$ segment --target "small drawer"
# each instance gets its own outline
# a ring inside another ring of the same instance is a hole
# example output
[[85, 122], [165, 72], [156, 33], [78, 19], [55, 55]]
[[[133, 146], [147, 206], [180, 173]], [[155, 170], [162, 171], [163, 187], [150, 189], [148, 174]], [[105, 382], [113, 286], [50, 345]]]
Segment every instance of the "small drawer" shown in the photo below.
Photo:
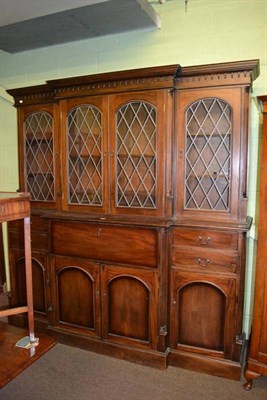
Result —
[[32, 215], [31, 218], [31, 230], [34, 231], [42, 232], [47, 233], [48, 229], [48, 221], [47, 219], [36, 215]]
[[191, 229], [179, 228], [174, 228], [173, 230], [172, 239], [173, 245], [184, 246], [199, 246], [205, 248], [215, 248], [222, 249], [237, 250], [238, 244], [238, 237], [236, 233], [228, 233], [212, 230]]
[[[41, 251], [48, 251], [48, 237], [46, 234], [34, 232], [31, 236], [31, 246], [32, 250]], [[10, 247], [15, 248], [24, 248], [24, 231], [20, 229], [21, 230], [11, 230], [10, 228], [9, 233], [9, 243]]]
[[200, 248], [181, 248], [173, 245], [172, 250], [172, 263], [173, 267], [179, 267], [197, 270], [213, 272], [236, 273], [238, 266], [238, 255], [234, 253], [226, 252], [221, 252], [217, 250], [212, 250], [206, 251]]
[[[47, 233], [48, 229], [48, 220], [39, 216], [33, 215], [30, 217], [31, 225], [31, 231], [34, 232], [40, 232]], [[20, 230], [24, 231], [24, 223], [23, 219], [18, 220], [10, 221], [8, 224], [9, 228], [13, 230], [13, 229]]]
[[157, 267], [158, 260], [157, 239], [157, 230], [155, 229], [122, 226], [91, 223], [52, 221], [52, 238], [51, 242], [52, 248], [52, 252], [57, 255], [65, 255], [103, 261], [136, 265], [148, 267]]
[[24, 223], [22, 219], [18, 220], [9, 221], [8, 224], [9, 229], [16, 230], [23, 230], [24, 228]]

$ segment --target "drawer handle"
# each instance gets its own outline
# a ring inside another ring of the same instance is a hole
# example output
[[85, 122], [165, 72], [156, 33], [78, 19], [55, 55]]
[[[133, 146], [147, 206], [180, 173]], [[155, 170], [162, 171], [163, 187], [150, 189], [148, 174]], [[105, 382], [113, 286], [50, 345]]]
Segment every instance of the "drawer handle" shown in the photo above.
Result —
[[198, 258], [198, 264], [201, 266], [205, 267], [209, 265], [210, 261], [209, 259], [204, 259]]
[[97, 235], [98, 239], [101, 235], [101, 228], [98, 228]]
[[209, 235], [206, 240], [201, 237], [203, 236], [198, 236], [198, 238], [199, 242], [203, 245], [208, 245], [211, 240], [211, 238]]
[[1, 205], [3, 206], [0, 206], [0, 213], [4, 213], [5, 211], [5, 206]]

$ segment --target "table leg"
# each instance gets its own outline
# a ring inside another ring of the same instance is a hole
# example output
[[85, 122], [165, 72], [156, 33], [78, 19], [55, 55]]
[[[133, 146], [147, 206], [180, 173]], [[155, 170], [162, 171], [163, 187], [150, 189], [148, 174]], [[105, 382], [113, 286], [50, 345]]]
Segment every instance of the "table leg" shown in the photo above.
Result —
[[25, 258], [26, 280], [26, 289], [27, 297], [28, 315], [29, 337], [31, 343], [35, 343], [36, 339], [34, 333], [34, 320], [33, 301], [33, 297], [32, 274], [32, 270], [31, 247], [31, 236], [30, 217], [26, 217], [28, 218], [24, 218], [24, 231], [25, 253]]

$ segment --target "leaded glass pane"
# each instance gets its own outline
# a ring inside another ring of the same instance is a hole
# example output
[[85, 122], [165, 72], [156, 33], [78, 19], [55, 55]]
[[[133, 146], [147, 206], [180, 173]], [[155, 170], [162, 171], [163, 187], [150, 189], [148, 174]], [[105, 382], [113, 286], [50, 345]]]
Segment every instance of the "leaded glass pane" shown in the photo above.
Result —
[[117, 111], [116, 128], [116, 207], [122, 207], [143, 208], [156, 209], [156, 192], [157, 188], [156, 184], [157, 164], [156, 154], [157, 150], [157, 144], [156, 140], [157, 132], [157, 113], [155, 108], [148, 103], [136, 101], [127, 103]]
[[54, 164], [54, 144], [53, 119], [51, 115], [46, 112], [37, 112], [29, 115], [24, 122], [25, 157], [26, 162], [25, 166], [26, 184], [26, 190], [30, 193], [32, 201], [45, 201], [47, 202], [55, 200]]
[[101, 111], [94, 106], [88, 105], [82, 105], [73, 109], [68, 115], [68, 168], [68, 200], [69, 204], [75, 204], [97, 206], [103, 206], [103, 200], [103, 138], [102, 115]]
[[206, 98], [193, 103], [187, 110], [186, 115], [186, 144], [185, 167], [185, 209], [198, 209], [220, 211], [229, 211], [230, 193], [231, 148], [232, 122], [231, 108], [228, 104], [217, 98]]

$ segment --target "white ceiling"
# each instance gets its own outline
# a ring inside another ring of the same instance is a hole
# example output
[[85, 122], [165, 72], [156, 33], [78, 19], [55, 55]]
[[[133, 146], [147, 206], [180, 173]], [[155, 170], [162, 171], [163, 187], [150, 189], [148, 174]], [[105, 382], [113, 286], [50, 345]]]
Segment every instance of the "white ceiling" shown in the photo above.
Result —
[[153, 28], [160, 28], [160, 20], [159, 16], [151, 5], [148, 0], [0, 0], [0, 50], [12, 53], [30, 50], [42, 47], [100, 36], [140, 29]]

